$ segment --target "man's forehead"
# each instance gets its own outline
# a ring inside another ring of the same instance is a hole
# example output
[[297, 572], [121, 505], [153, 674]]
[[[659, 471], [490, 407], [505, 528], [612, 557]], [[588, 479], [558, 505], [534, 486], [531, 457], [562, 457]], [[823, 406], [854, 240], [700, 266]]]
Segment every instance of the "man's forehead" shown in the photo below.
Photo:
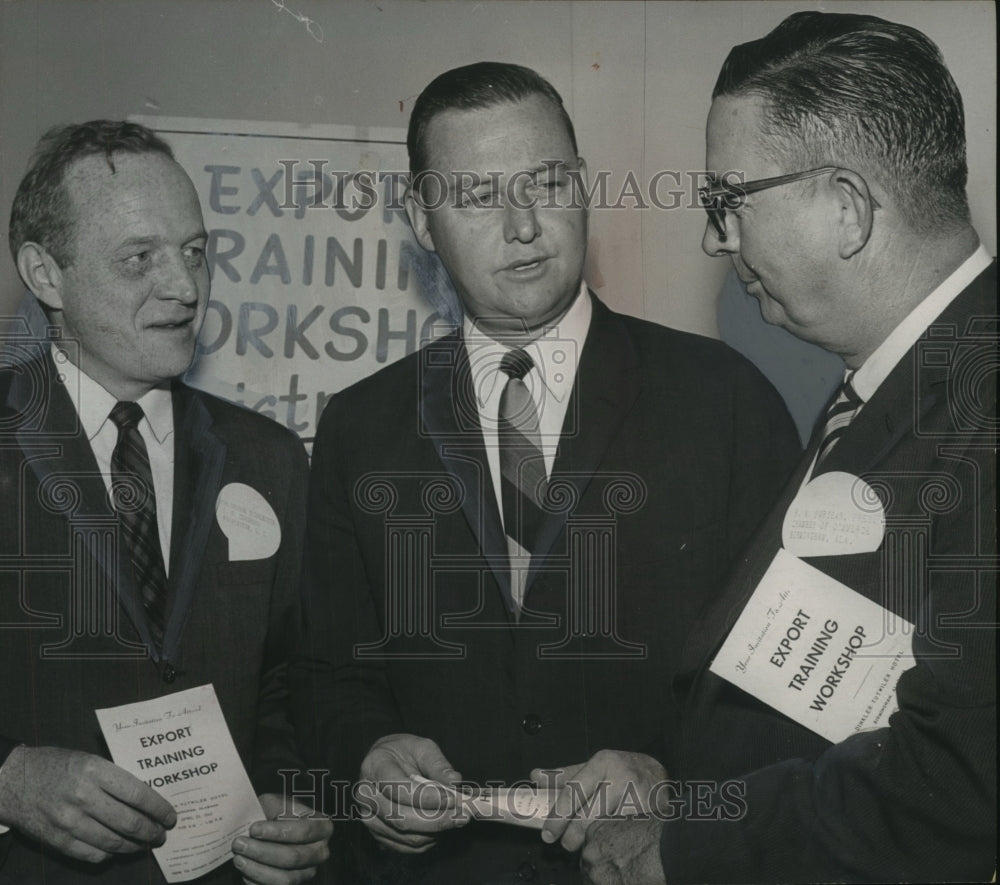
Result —
[[75, 161], [67, 168], [63, 182], [69, 201], [82, 213], [113, 210], [124, 203], [145, 203], [149, 210], [171, 206], [176, 213], [177, 207], [190, 202], [192, 210], [196, 205], [200, 216], [200, 207], [194, 186], [186, 172], [176, 161], [161, 153], [134, 153], [123, 152], [111, 154], [111, 166], [104, 154], [86, 156]]
[[64, 179], [67, 209], [73, 221], [73, 242], [78, 244], [84, 240], [102, 249], [117, 248], [134, 238], [195, 237], [203, 230], [201, 208], [194, 186], [182, 167], [169, 157], [160, 153], [122, 153], [112, 154], [113, 171], [103, 153], [80, 158], [68, 167]]
[[143, 180], [150, 176], [175, 175], [179, 172], [186, 178], [186, 174], [176, 162], [164, 154], [149, 152], [140, 153], [124, 152], [114, 152], [109, 156], [103, 153], [88, 155], [73, 161], [67, 168], [63, 180], [68, 187], [83, 189], [107, 189], [111, 190]]
[[576, 157], [565, 121], [558, 108], [547, 96], [537, 93], [516, 101], [505, 101], [479, 108], [449, 108], [434, 115], [427, 124], [424, 135], [424, 145], [429, 165], [441, 171], [453, 171], [457, 168], [476, 168], [477, 163], [495, 161], [501, 153], [508, 158], [515, 156], [518, 148], [522, 149], [524, 168], [528, 169], [542, 166], [545, 160], [575, 161]]
[[766, 170], [773, 168], [761, 137], [761, 126], [766, 114], [766, 103], [761, 97], [753, 95], [718, 96], [713, 102], [709, 113], [706, 131], [707, 165], [709, 171], [719, 174], [735, 169], [742, 170], [753, 168], [756, 177], [763, 177]]

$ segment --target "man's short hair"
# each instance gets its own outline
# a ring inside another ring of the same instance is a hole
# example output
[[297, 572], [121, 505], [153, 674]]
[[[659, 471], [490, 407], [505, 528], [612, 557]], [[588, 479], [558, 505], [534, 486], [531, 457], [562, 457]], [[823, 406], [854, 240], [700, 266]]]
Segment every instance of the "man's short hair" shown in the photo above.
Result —
[[724, 63], [712, 96], [757, 95], [767, 103], [764, 141], [785, 161], [805, 169], [835, 164], [871, 175], [894, 197], [903, 218], [916, 232], [955, 227], [969, 222], [964, 114], [961, 96], [936, 45], [918, 30], [868, 15], [803, 12], [791, 15], [765, 37], [734, 47]]
[[16, 263], [19, 249], [26, 242], [36, 242], [47, 250], [61, 267], [71, 263], [70, 242], [75, 219], [64, 185], [67, 170], [78, 160], [95, 155], [104, 156], [113, 174], [115, 170], [113, 155], [117, 153], [141, 154], [156, 153], [175, 159], [171, 147], [151, 130], [139, 124], [125, 121], [94, 120], [85, 123], [54, 127], [43, 135], [33, 153], [28, 170], [20, 183], [12, 205], [9, 229], [9, 244]]
[[426, 130], [434, 116], [448, 110], [475, 110], [506, 103], [514, 103], [538, 94], [550, 100], [565, 126], [575, 154], [577, 145], [574, 128], [559, 93], [548, 81], [532, 69], [515, 64], [494, 62], [480, 62], [452, 69], [438, 76], [418, 96], [410, 117], [407, 138], [411, 180], [429, 169], [425, 140]]

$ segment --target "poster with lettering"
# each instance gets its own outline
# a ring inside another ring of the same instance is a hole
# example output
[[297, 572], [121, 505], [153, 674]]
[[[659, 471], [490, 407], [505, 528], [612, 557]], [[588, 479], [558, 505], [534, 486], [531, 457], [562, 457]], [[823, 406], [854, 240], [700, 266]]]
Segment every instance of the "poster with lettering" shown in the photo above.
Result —
[[208, 235], [207, 254], [213, 286], [195, 363], [185, 379], [195, 386], [260, 412], [295, 431], [309, 445], [325, 402], [336, 392], [417, 349], [421, 343], [441, 335], [461, 318], [455, 293], [439, 259], [416, 244], [405, 214], [404, 198], [408, 166], [404, 129], [134, 116], [167, 140], [199, 192]]
[[247, 832], [250, 824], [265, 817], [233, 742], [212, 685], [205, 685], [143, 702], [95, 711], [114, 763], [151, 786], [175, 807], [177, 825], [168, 832], [164, 845], [152, 850], [167, 882], [182, 882], [199, 877], [232, 858], [232, 839]]
[[860, 732], [888, 725], [888, 717], [898, 708], [895, 686], [902, 673], [916, 664], [912, 654], [913, 625], [781, 548], [764, 575], [710, 667], [711, 671], [834, 743]]

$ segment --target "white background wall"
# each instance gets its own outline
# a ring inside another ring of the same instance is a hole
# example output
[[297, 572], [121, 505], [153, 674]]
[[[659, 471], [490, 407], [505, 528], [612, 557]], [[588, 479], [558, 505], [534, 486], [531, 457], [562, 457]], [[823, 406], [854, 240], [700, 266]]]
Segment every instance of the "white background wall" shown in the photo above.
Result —
[[[571, 2], [567, 0], [512, 2], [353, 0], [259, 0], [0, 0], [0, 215], [4, 221], [33, 144], [47, 127], [59, 123], [136, 114], [403, 127], [416, 95], [430, 79], [449, 67], [484, 59], [513, 61], [537, 68], [561, 91], [576, 125], [580, 147], [592, 172], [608, 168], [619, 186], [628, 170], [645, 183], [659, 170], [696, 171], [704, 165], [703, 125], [717, 71], [732, 44], [761, 36], [789, 13], [803, 9], [872, 13], [919, 27], [939, 44], [965, 98], [970, 142], [970, 188], [974, 217], [988, 249], [996, 253], [995, 166], [996, 49], [994, 5], [986, 0], [967, 2]], [[627, 210], [595, 211], [587, 278], [611, 305], [626, 312], [706, 334], [715, 334], [714, 301], [727, 265], [704, 257], [699, 246], [705, 215], [699, 210]], [[6, 249], [0, 251], [0, 316], [11, 311], [23, 291]], [[313, 19], [318, 41], [295, 13]]]

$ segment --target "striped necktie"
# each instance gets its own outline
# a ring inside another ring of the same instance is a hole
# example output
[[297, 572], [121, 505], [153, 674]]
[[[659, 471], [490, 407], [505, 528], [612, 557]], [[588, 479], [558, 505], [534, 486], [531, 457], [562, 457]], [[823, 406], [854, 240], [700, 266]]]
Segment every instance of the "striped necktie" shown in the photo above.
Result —
[[498, 431], [503, 519], [511, 565], [511, 587], [516, 609], [520, 610], [532, 552], [544, 514], [541, 504], [545, 496], [548, 482], [541, 444], [538, 414], [531, 393], [523, 379], [534, 366], [531, 357], [521, 349], [513, 349], [503, 355], [500, 368], [509, 377], [500, 398], [498, 419]]
[[839, 390], [839, 394], [827, 410], [821, 443], [818, 450], [815, 464], [818, 468], [844, 433], [857, 412], [864, 402], [856, 392], [852, 384], [854, 371], [850, 371], [846, 376]]
[[119, 437], [111, 458], [112, 498], [123, 533], [130, 564], [132, 581], [146, 613], [148, 627], [157, 649], [161, 649], [169, 612], [168, 588], [159, 535], [154, 487], [147, 449], [137, 426], [144, 416], [141, 406], [133, 402], [118, 402], [111, 411], [110, 418], [118, 427]]

